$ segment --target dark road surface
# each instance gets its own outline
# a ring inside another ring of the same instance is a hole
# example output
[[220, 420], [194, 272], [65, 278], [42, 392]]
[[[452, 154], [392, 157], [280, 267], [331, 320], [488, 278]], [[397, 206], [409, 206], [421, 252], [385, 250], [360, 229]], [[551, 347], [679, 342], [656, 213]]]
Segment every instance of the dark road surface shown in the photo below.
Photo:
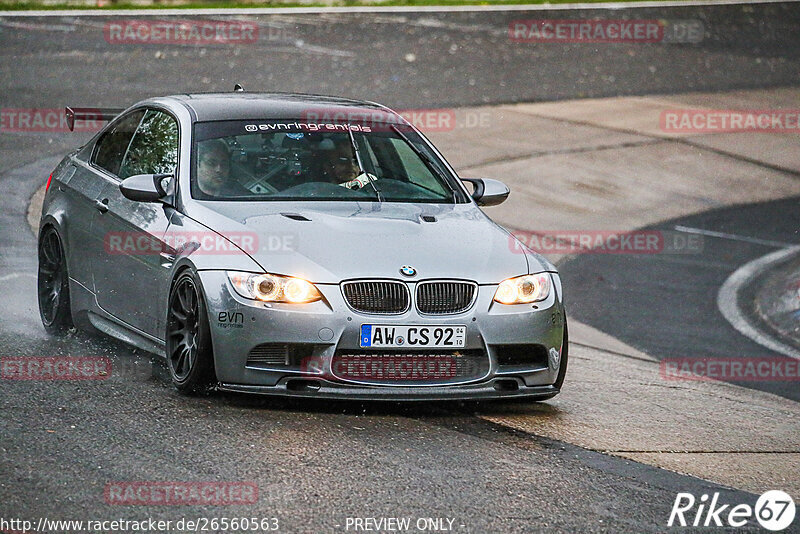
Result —
[[[717, 307], [717, 294], [723, 283], [738, 267], [778, 249], [759, 241], [800, 245], [800, 215], [797, 208], [800, 198], [791, 198], [771, 202], [720, 209], [660, 223], [651, 229], [668, 231], [680, 226], [725, 234], [730, 237], [703, 237], [702, 253], [679, 255], [661, 254], [617, 255], [585, 254], [560, 266], [565, 285], [581, 297], [569, 302], [569, 312], [575, 318], [612, 335], [630, 345], [659, 358], [719, 358], [774, 357], [775, 353], [738, 333], [726, 320]], [[747, 381], [738, 384], [774, 393], [800, 402], [800, 389], [794, 381]]]
[[[102, 381], [3, 381], [0, 391], [0, 517], [92, 520], [161, 518], [167, 520], [202, 517], [279, 517], [282, 532], [343, 532], [347, 517], [454, 517], [457, 532], [662, 532], [677, 492], [707, 493], [720, 490], [726, 502], [750, 502], [754, 498], [694, 479], [502, 428], [475, 417], [476, 404], [406, 405], [287, 400], [229, 395], [190, 399], [176, 394], [161, 361], [113, 340], [77, 332], [63, 340], [47, 336], [40, 325], [35, 298], [35, 244], [24, 217], [26, 200], [40, 184], [39, 177], [55, 164], [53, 159], [5, 173], [0, 181], [2, 241], [0, 300], [0, 346], [5, 354], [16, 356], [104, 356], [112, 359], [112, 376]], [[122, 506], [105, 504], [104, 489], [108, 483], [150, 480], [252, 482], [260, 489], [257, 504], [233, 506]], [[556, 408], [547, 417], [560, 416]]]
[[[3, 108], [62, 108], [66, 105], [119, 107], [150, 96], [183, 92], [230, 91], [236, 82], [253, 91], [289, 91], [338, 95], [377, 101], [399, 109], [409, 109], [639, 94], [662, 94], [792, 85], [800, 81], [800, 3], [791, 2], [726, 6], [570, 11], [427, 13], [402, 13], [242, 16], [238, 20], [259, 24], [259, 41], [237, 47], [226, 45], [113, 44], [106, 41], [104, 28], [119, 17], [0, 17], [0, 72], [4, 73], [0, 94]], [[546, 19], [620, 19], [698, 21], [706, 32], [697, 43], [520, 43], [509, 40], [508, 26], [513, 20]], [[19, 136], [0, 136], [0, 171], [21, 162], [31, 162], [50, 140], [45, 136], [28, 136], [34, 147], [18, 147]], [[74, 137], [61, 146], [73, 146]]]

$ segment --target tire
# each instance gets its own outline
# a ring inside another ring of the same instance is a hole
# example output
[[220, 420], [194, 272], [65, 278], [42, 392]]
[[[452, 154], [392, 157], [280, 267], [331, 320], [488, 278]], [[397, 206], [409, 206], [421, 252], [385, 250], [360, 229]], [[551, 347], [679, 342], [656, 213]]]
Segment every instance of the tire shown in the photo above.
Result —
[[38, 264], [37, 287], [39, 311], [42, 323], [47, 333], [56, 336], [64, 336], [73, 326], [69, 289], [69, 279], [64, 248], [59, 234], [51, 225], [44, 229], [40, 235], [38, 246]]
[[213, 353], [205, 300], [197, 277], [189, 270], [184, 270], [176, 279], [170, 291], [168, 302], [166, 336], [166, 351], [167, 363], [173, 384], [180, 393], [190, 395], [209, 393], [216, 383]]
[[555, 382], [553, 385], [556, 389], [561, 390], [566, 374], [568, 363], [568, 330], [565, 316], [564, 329], [564, 333], [562, 347], [562, 351], [559, 371]]

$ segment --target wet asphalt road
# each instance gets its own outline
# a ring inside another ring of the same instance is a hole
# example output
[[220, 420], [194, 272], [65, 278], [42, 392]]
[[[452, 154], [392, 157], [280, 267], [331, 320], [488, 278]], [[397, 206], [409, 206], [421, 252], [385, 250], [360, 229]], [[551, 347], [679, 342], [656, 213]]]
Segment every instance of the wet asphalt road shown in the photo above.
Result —
[[[700, 481], [498, 427], [474, 417], [474, 404], [437, 404], [433, 406], [286, 401], [223, 395], [188, 401], [171, 390], [162, 363], [112, 340], [77, 334], [61, 341], [47, 337], [39, 324], [35, 300], [35, 245], [24, 219], [27, 202], [62, 154], [86, 138], [86, 134], [2, 133], [0, 143], [0, 354], [19, 356], [82, 355], [111, 357], [115, 371], [108, 380], [95, 382], [1, 383], [0, 391], [0, 517], [82, 519], [214, 516], [279, 517], [282, 532], [342, 531], [347, 516], [450, 517], [460, 532], [550, 531], [643, 532], [663, 530], [676, 491], [708, 492], [711, 486]], [[694, 8], [613, 12], [616, 17], [702, 19], [709, 34], [701, 43], [634, 45], [534, 45], [508, 42], [506, 26], [514, 18], [538, 18], [543, 14], [347, 15], [257, 17], [267, 33], [274, 27], [275, 39], [240, 48], [137, 45], [110, 45], [102, 37], [103, 18], [0, 19], [0, 92], [3, 108], [62, 108], [65, 104], [119, 106], [156, 94], [203, 90], [227, 90], [237, 81], [254, 90], [297, 90], [365, 97], [406, 109], [484, 103], [796, 84], [800, 65], [797, 4], [766, 4], [713, 10]], [[702, 343], [729, 337], [717, 317], [702, 330], [690, 315], [704, 312], [688, 302], [661, 303], [676, 296], [663, 287], [645, 283], [620, 293], [627, 315], [604, 314], [604, 297], [634, 277], [677, 276], [677, 271], [642, 257], [585, 257], [562, 266], [565, 277], [586, 303], [571, 305], [575, 316], [658, 356], [686, 352], [687, 345], [675, 347], [675, 334], [682, 326], [694, 332], [683, 343]], [[253, 481], [260, 490], [257, 504], [235, 507], [131, 507], [106, 505], [102, 490], [108, 482], [132, 480]], [[703, 288], [697, 298], [709, 299], [725, 272], [760, 251], [724, 248], [735, 252], [695, 275]], [[641, 326], [657, 319], [671, 321], [676, 331], [643, 333]], [[728, 212], [717, 227], [733, 228], [742, 214]], [[634, 306], [645, 298], [659, 305], [647, 314]], [[588, 273], [602, 273], [601, 284], [582, 283]], [[725, 495], [730, 503], [753, 500], [744, 494]], [[549, 12], [550, 18], [577, 18], [573, 13]], [[768, 236], [772, 229], [766, 222], [756, 230]]]
[[[161, 361], [108, 338], [75, 333], [62, 340], [48, 337], [40, 326], [35, 299], [35, 245], [24, 217], [26, 199], [41, 185], [38, 176], [53, 165], [53, 159], [5, 173], [0, 180], [2, 253], [0, 263], [5, 282], [0, 287], [0, 343], [4, 354], [16, 356], [105, 356], [112, 360], [112, 374], [107, 380], [50, 382], [2, 381], [0, 398], [0, 518], [90, 520], [159, 518], [174, 521], [204, 517], [278, 517], [281, 532], [343, 532], [348, 517], [441, 517], [454, 519], [455, 532], [662, 532], [676, 493], [683, 490], [699, 494], [720, 491], [725, 502], [754, 502], [754, 497], [687, 477], [496, 426], [473, 416], [479, 405], [470, 403], [398, 404], [287, 400], [231, 395], [189, 399], [176, 394]], [[103, 492], [108, 483], [150, 480], [252, 482], [259, 488], [257, 503], [233, 506], [124, 506], [107, 504]], [[503, 402], [481, 406], [481, 411], [503, 410]], [[559, 417], [557, 408], [542, 417]]]
[[[569, 312], [575, 318], [613, 335], [626, 343], [660, 359], [703, 358], [771, 358], [779, 355], [738, 333], [726, 320], [717, 307], [717, 294], [724, 281], [739, 267], [779, 248], [759, 241], [800, 245], [800, 219], [797, 208], [800, 198], [790, 198], [776, 201], [724, 208], [659, 223], [652, 230], [672, 231], [679, 226], [723, 234], [728, 237], [703, 236], [701, 253], [694, 254], [615, 255], [585, 254], [559, 266], [565, 285], [580, 296], [569, 303]], [[793, 381], [745, 381], [739, 385], [777, 394], [800, 402], [800, 388]]]
[[[432, 13], [401, 13], [247, 16], [239, 19], [259, 24], [259, 41], [238, 46], [208, 45], [113, 44], [106, 41], [104, 30], [117, 17], [0, 18], [0, 72], [4, 73], [1, 92], [3, 108], [62, 108], [66, 105], [122, 107], [146, 97], [179, 92], [230, 91], [236, 82], [253, 91], [298, 91], [370, 99], [401, 109], [409, 109], [639, 94], [661, 94], [791, 85], [800, 83], [800, 9], [796, 2], [724, 6], [571, 11]], [[705, 31], [699, 43], [512, 43], [507, 30], [513, 20], [577, 18], [697, 21]], [[0, 170], [23, 161], [32, 161], [43, 149], [51, 154], [48, 136], [29, 136], [32, 146], [19, 148], [16, 136], [0, 136]], [[63, 146], [72, 146], [75, 138], [68, 138]]]

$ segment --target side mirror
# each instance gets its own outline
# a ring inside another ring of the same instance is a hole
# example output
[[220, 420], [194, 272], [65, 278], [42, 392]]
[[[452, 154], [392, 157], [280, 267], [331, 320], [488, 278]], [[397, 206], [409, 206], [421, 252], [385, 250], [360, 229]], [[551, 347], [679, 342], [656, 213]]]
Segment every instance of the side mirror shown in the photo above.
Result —
[[162, 200], [168, 194], [161, 182], [165, 178], [169, 178], [173, 175], [167, 174], [142, 174], [128, 177], [121, 182], [119, 186], [120, 190], [125, 197], [131, 200], [141, 202], [157, 202]]
[[474, 187], [472, 197], [479, 206], [494, 206], [503, 203], [507, 198], [510, 193], [509, 188], [502, 182], [492, 179], [480, 179], [462, 178], [463, 181], [470, 182]]

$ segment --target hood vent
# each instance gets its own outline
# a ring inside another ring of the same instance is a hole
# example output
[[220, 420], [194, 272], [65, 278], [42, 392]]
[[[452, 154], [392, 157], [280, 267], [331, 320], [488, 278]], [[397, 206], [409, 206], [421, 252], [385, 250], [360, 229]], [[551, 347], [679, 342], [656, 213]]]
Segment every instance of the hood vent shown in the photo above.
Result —
[[437, 221], [436, 217], [431, 215], [423, 215], [420, 217], [423, 222], [431, 222], [429, 223], [435, 222]]
[[310, 222], [311, 220], [304, 216], [300, 214], [296, 213], [281, 213], [281, 215], [287, 218], [298, 221], [303, 221]]

